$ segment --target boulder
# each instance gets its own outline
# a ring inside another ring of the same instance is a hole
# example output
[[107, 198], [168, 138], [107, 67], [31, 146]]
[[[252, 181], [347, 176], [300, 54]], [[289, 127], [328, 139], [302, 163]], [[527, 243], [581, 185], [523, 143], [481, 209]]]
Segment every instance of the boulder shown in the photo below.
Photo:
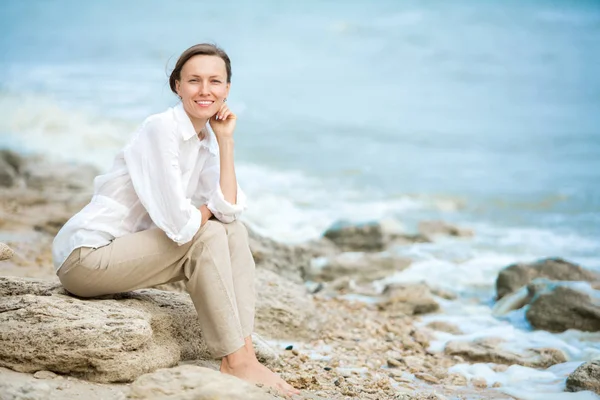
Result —
[[312, 297], [304, 286], [290, 281], [269, 270], [257, 269], [256, 274], [256, 306], [255, 331], [266, 337], [276, 339], [312, 339], [319, 335], [322, 323], [318, 314]]
[[232, 376], [207, 368], [190, 365], [184, 365], [173, 368], [162, 369], [141, 376], [132, 383], [127, 398], [132, 399], [165, 400], [169, 399], [176, 400], [199, 400], [203, 399], [236, 400], [242, 399], [247, 400], [263, 400], [276, 398], [266, 391]]
[[566, 381], [566, 390], [570, 392], [574, 392], [588, 390], [592, 391], [599, 395], [600, 395], [600, 360], [594, 360], [582, 364], [572, 373], [568, 377]]
[[536, 278], [546, 278], [551, 280], [564, 281], [600, 281], [600, 274], [583, 268], [582, 267], [559, 258], [550, 258], [548, 259], [543, 259], [533, 263], [517, 263], [504, 268], [498, 275], [496, 282], [497, 299], [500, 299], [506, 295], [513, 292], [526, 285]]
[[14, 251], [7, 245], [3, 243], [0, 243], [0, 261], [4, 260], [8, 260], [14, 256]]
[[472, 230], [455, 226], [443, 221], [435, 220], [433, 221], [421, 221], [418, 225], [418, 229], [420, 233], [426, 236], [430, 237], [438, 235], [442, 235], [458, 237], [472, 237], [474, 233]]
[[596, 332], [600, 331], [600, 290], [594, 290], [587, 282], [554, 282], [542, 279], [536, 279], [528, 286], [529, 296], [532, 299], [526, 312], [526, 317], [534, 328], [554, 332], [562, 332], [569, 329], [577, 329], [583, 331]]
[[123, 382], [130, 381], [145, 373], [161, 368], [174, 366], [181, 360], [210, 358], [204, 342], [194, 307], [187, 294], [148, 289], [85, 300], [68, 295], [58, 283], [14, 277], [0, 277], [0, 365], [17, 371], [30, 373], [43, 370], [66, 374], [97, 382]]
[[334, 224], [324, 233], [324, 237], [331, 240], [343, 251], [365, 251], [378, 252], [384, 250], [386, 243], [386, 239], [381, 224], [373, 222], [358, 224], [353, 224], [346, 221], [339, 221]]
[[504, 340], [500, 338], [483, 338], [473, 342], [451, 341], [446, 344], [444, 351], [447, 355], [454, 356], [459, 356], [467, 360], [474, 362], [503, 364], [510, 365], [516, 364], [533, 368], [547, 368], [553, 365], [562, 363], [567, 361], [566, 355], [561, 351], [557, 349], [548, 348], [528, 349], [519, 354], [502, 348]]
[[422, 282], [417, 284], [394, 284], [386, 286], [383, 292], [384, 299], [379, 304], [379, 308], [387, 311], [400, 312], [407, 315], [411, 315], [429, 313], [439, 310], [439, 305], [434, 298], [428, 286]]
[[307, 272], [305, 277], [310, 280], [320, 282], [329, 282], [343, 277], [347, 277], [352, 279], [359, 283], [366, 283], [381, 279], [394, 273], [406, 269], [411, 263], [410, 259], [399, 257], [384, 253], [363, 253], [347, 252], [329, 258], [323, 257], [315, 259], [311, 262], [311, 267]]

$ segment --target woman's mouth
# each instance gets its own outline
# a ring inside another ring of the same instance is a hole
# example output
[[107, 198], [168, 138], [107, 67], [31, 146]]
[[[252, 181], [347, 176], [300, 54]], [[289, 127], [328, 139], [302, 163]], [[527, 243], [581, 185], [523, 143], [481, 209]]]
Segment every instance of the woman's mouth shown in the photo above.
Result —
[[196, 104], [200, 107], [207, 107], [211, 106], [214, 102], [215, 101], [202, 100], [200, 101], [195, 101]]

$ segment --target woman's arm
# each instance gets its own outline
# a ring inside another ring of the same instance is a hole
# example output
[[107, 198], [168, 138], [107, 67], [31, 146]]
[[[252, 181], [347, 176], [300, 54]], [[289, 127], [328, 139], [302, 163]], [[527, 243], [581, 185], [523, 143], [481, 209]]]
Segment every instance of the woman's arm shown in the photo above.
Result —
[[157, 118], [153, 118], [146, 121], [138, 131], [130, 143], [124, 148], [124, 157], [134, 189], [142, 204], [148, 212], [153, 222], [172, 240], [181, 245], [190, 241], [196, 233], [204, 220], [202, 211], [192, 205], [190, 199], [186, 198], [182, 185], [179, 161], [179, 140], [174, 127], [170, 122]]

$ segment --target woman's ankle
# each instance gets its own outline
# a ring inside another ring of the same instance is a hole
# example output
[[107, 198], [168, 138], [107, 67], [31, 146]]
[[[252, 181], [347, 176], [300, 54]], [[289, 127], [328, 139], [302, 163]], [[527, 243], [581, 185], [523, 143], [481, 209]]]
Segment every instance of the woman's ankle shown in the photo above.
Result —
[[234, 369], [243, 367], [248, 365], [255, 361], [255, 357], [249, 353], [246, 347], [244, 346], [232, 353], [223, 357], [222, 359], [221, 366], [230, 369]]

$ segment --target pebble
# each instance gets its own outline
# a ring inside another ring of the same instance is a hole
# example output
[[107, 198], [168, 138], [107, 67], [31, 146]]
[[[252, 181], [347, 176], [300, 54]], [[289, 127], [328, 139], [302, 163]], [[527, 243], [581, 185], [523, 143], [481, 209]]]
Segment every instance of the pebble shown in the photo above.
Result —
[[436, 384], [439, 383], [439, 379], [429, 374], [425, 373], [415, 373], [415, 377], [419, 379], [423, 380], [427, 382]]
[[38, 371], [33, 374], [34, 378], [39, 379], [53, 379], [59, 376], [53, 372], [44, 370], [40, 370], [42, 371]]
[[471, 383], [474, 387], [481, 388], [487, 388], [487, 382], [484, 378], [480, 377], [476, 377], [472, 379], [471, 378]]
[[15, 253], [14, 252], [9, 246], [3, 243], [0, 243], [0, 261], [9, 259], [13, 257]]

